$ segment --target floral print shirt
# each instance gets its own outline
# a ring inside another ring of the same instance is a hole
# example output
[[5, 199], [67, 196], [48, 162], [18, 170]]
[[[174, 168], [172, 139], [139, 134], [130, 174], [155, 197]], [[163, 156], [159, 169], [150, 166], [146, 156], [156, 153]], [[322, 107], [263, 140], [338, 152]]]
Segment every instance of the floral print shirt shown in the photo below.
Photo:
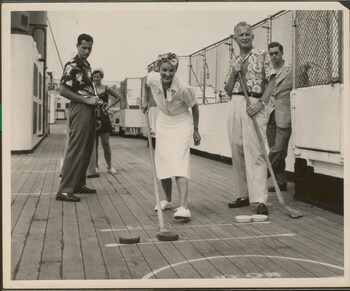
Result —
[[[266, 84], [267, 84], [271, 76], [275, 74], [274, 68], [269, 55], [266, 51], [259, 49], [253, 48], [249, 54], [243, 60], [241, 56], [239, 56], [235, 59], [241, 59], [243, 63], [242, 66], [242, 73], [248, 89], [248, 94], [262, 95], [264, 93]], [[238, 93], [242, 93], [243, 91], [238, 77], [233, 88], [233, 94]]]
[[94, 95], [94, 91], [92, 81], [92, 73], [90, 65], [86, 60], [86, 64], [77, 54], [75, 57], [66, 63], [60, 83], [68, 88], [73, 92], [79, 95], [85, 96], [86, 95]]

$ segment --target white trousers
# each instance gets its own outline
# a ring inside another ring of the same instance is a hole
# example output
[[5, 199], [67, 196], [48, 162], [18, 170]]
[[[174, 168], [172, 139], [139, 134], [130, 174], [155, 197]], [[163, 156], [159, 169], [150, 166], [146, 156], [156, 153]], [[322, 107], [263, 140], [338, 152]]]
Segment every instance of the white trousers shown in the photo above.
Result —
[[[234, 183], [233, 193], [234, 199], [241, 198], [249, 196], [250, 203], [266, 203], [268, 195], [267, 178], [267, 166], [262, 149], [254, 125], [252, 118], [246, 113], [247, 104], [244, 96], [240, 95], [233, 95], [228, 107], [228, 135], [232, 153], [233, 175], [233, 185]], [[255, 116], [257, 123], [265, 144], [265, 148], [268, 148], [267, 144], [266, 131], [268, 119], [268, 113], [265, 107], [259, 112]], [[252, 104], [259, 101], [255, 98], [249, 97]]]

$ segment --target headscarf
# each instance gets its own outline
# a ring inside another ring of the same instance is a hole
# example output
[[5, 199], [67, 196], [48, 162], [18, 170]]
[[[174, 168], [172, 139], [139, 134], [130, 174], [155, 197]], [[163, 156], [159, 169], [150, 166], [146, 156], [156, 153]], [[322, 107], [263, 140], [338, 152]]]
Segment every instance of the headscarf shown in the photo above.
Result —
[[95, 73], [100, 73], [102, 78], [104, 77], [104, 73], [102, 69], [100, 68], [95, 68], [92, 73], [93, 76]]
[[158, 62], [157, 64], [159, 68], [161, 64], [165, 62], [169, 62], [169, 63], [177, 68], [179, 63], [179, 60], [176, 54], [174, 53], [168, 52], [170, 53], [163, 54], [158, 56]]

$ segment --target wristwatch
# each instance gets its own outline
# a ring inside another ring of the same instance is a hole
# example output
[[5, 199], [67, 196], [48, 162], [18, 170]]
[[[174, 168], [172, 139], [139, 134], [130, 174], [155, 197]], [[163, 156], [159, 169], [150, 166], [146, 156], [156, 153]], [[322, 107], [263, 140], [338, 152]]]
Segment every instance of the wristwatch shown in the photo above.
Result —
[[267, 104], [267, 103], [260, 99], [257, 101], [261, 102], [265, 107]]

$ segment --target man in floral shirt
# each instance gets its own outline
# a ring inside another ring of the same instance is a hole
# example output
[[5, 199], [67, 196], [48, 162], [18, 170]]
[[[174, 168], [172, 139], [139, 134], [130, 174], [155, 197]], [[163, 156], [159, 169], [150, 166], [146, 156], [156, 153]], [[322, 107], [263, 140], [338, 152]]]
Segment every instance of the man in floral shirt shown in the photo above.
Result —
[[[257, 203], [257, 214], [268, 214], [267, 201], [268, 194], [267, 179], [267, 166], [261, 146], [251, 117], [255, 116], [261, 134], [267, 146], [266, 135], [266, 130], [268, 119], [268, 111], [266, 107], [275, 85], [275, 73], [269, 57], [266, 51], [254, 48], [252, 43], [254, 38], [252, 27], [245, 22], [239, 22], [234, 29], [234, 38], [239, 47], [240, 51], [230, 64], [231, 72], [225, 84], [225, 90], [231, 98], [229, 105], [228, 116], [228, 133], [232, 153], [233, 175], [234, 190], [233, 191], [234, 201], [227, 204], [231, 208], [235, 208], [244, 206], [248, 206], [252, 203]], [[250, 107], [247, 105], [237, 72], [241, 72], [251, 103]]]
[[60, 95], [70, 100], [69, 115], [69, 139], [67, 148], [61, 171], [61, 178], [56, 200], [72, 202], [77, 202], [81, 199], [73, 194], [84, 193], [96, 193], [96, 190], [86, 187], [86, 173], [94, 144], [95, 132], [95, 122], [94, 111], [96, 106], [100, 101], [98, 97], [94, 96], [94, 92], [91, 75], [91, 67], [87, 60], [91, 52], [93, 43], [93, 39], [90, 35], [82, 34], [78, 36], [77, 46], [78, 54], [72, 59], [66, 63], [60, 85]]

